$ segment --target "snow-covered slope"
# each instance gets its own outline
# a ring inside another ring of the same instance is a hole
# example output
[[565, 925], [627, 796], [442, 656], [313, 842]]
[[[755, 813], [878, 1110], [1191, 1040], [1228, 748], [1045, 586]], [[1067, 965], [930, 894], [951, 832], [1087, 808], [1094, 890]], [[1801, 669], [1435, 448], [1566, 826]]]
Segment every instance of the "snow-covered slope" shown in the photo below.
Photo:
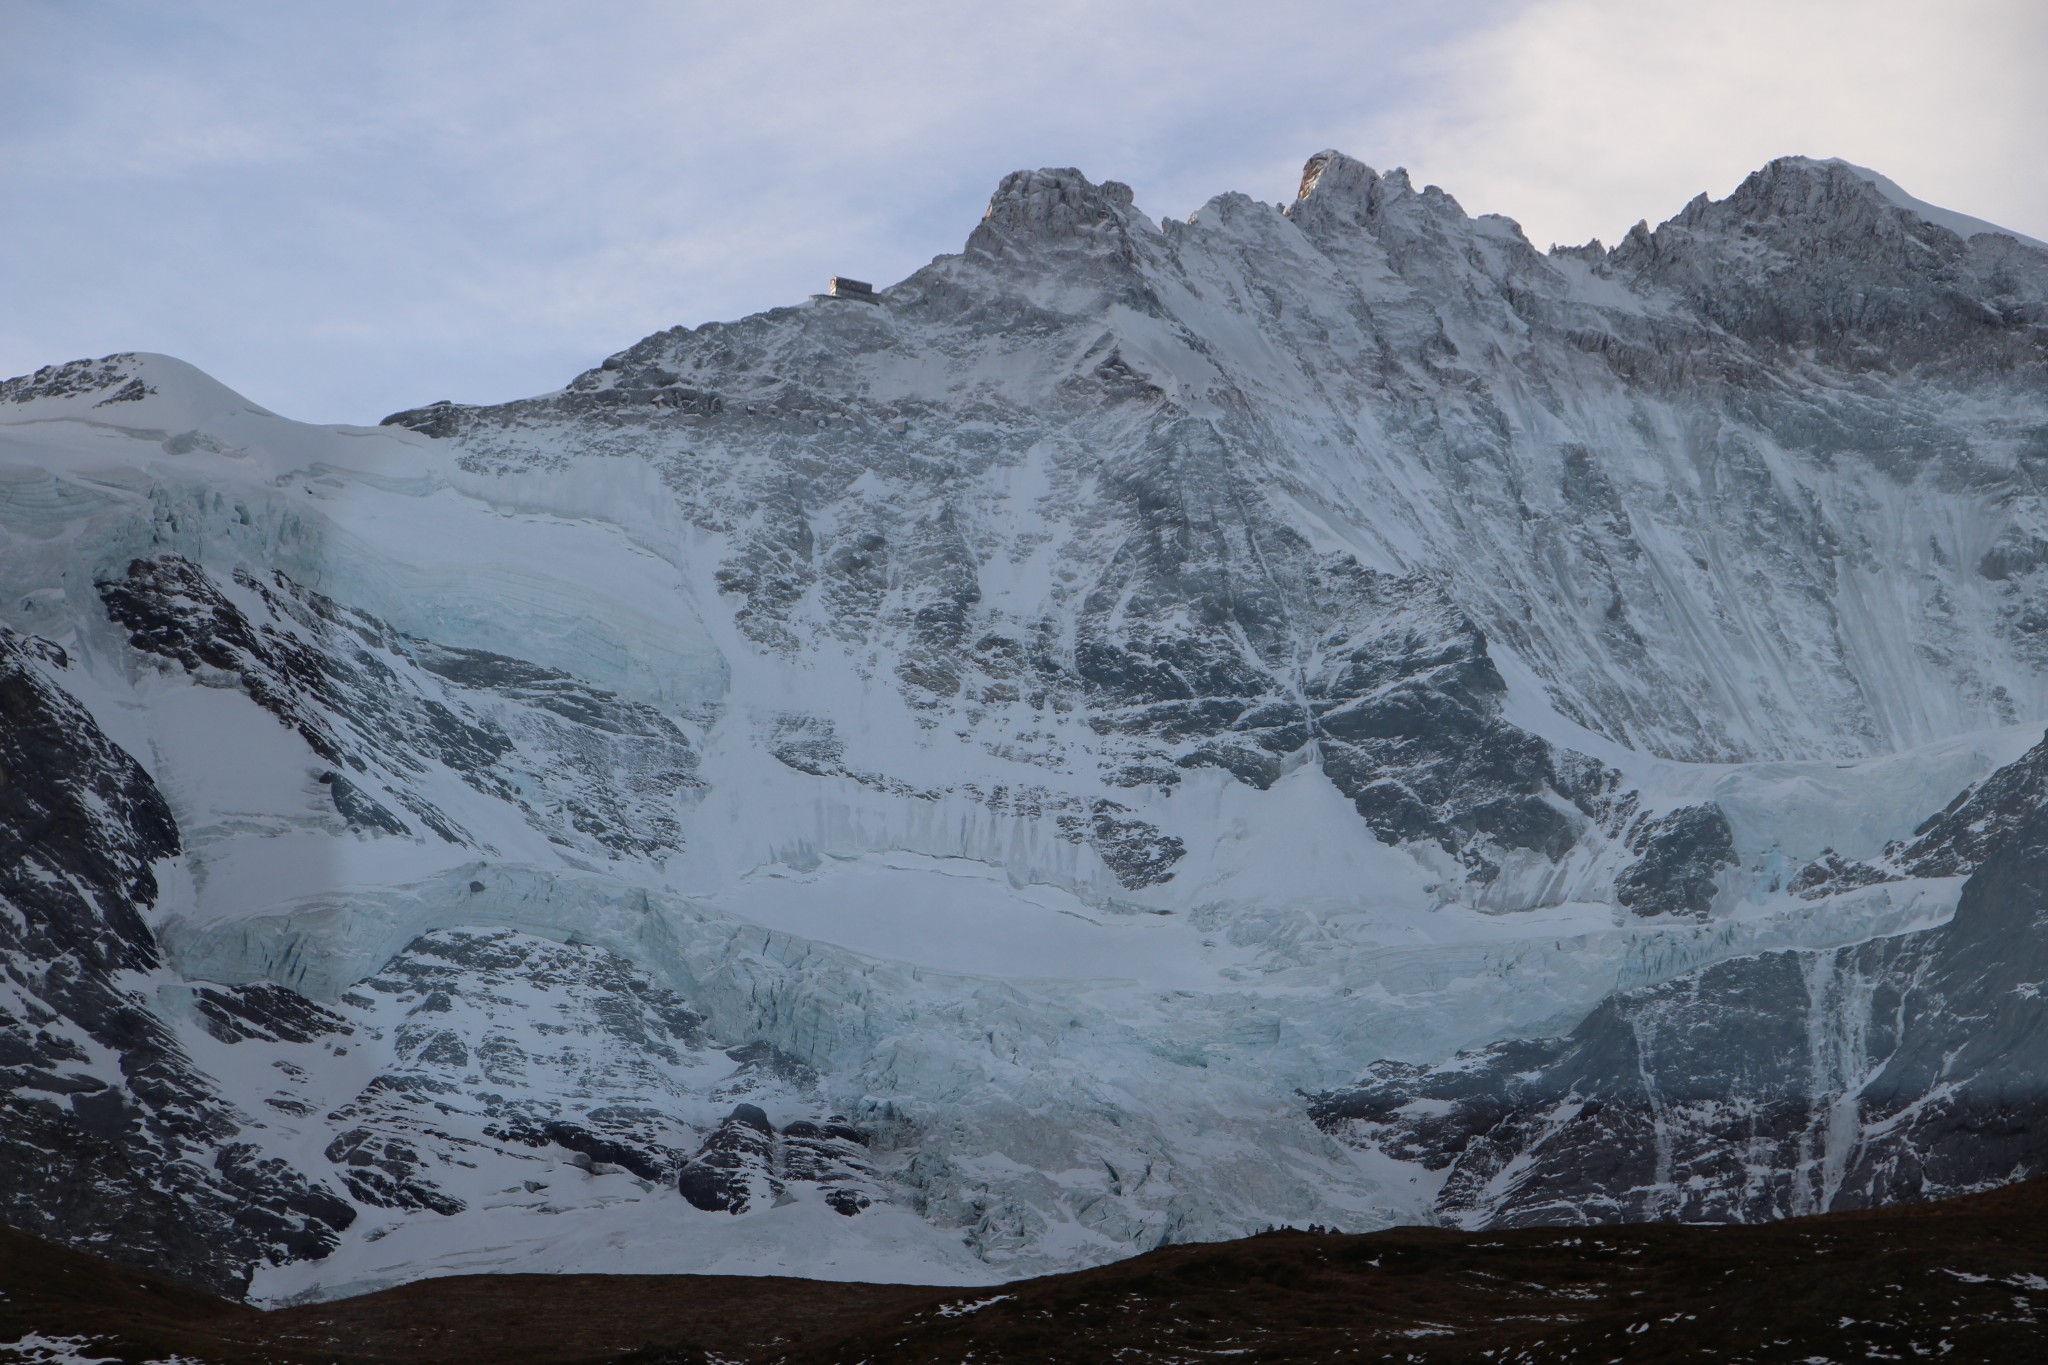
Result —
[[[1986, 851], [1946, 862], [1905, 853], [1926, 818], [2028, 751], [2048, 714], [2041, 589], [2048, 525], [2036, 475], [2048, 456], [2048, 251], [1988, 229], [1967, 232], [1845, 164], [1788, 159], [1620, 244], [1539, 255], [1510, 223], [1324, 152], [1285, 209], [1226, 194], [1182, 224], [1144, 219], [1123, 187], [1056, 170], [1009, 176], [965, 248], [887, 290], [652, 336], [551, 394], [491, 409], [435, 404], [363, 429], [293, 424], [159, 355], [73, 363], [0, 384], [0, 605], [8, 694], [0, 822], [6, 845], [5, 1184], [21, 1224], [269, 1298], [473, 1269], [743, 1270], [976, 1283], [1290, 1221], [1359, 1227], [1479, 1207], [1352, 1083], [1382, 1060], [1414, 1087], [1458, 1049], [1551, 1036], [1714, 965], [1935, 939]], [[87, 1209], [187, 1209], [131, 1234]], [[65, 1162], [95, 1153], [87, 1204]], [[1572, 1186], [1590, 1212], [1629, 1201]]]

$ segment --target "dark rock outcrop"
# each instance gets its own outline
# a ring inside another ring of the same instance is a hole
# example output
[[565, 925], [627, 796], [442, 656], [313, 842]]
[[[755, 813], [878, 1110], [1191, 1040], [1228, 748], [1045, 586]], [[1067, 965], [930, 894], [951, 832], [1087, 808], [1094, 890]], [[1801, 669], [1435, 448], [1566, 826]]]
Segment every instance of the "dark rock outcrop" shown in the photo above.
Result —
[[[239, 1294], [254, 1263], [323, 1255], [355, 1216], [350, 1204], [280, 1160], [262, 1158], [238, 1138], [244, 1121], [193, 1064], [135, 983], [161, 962], [157, 944], [143, 917], [158, 895], [152, 864], [179, 851], [179, 835], [169, 810], [150, 778], [45, 671], [46, 663], [0, 629], [0, 1202], [13, 1225], [223, 1292]], [[220, 995], [208, 1019], [217, 1027], [249, 1028], [261, 1010], [251, 1002]]]
[[778, 1132], [761, 1108], [742, 1102], [714, 1129], [678, 1177], [678, 1189], [693, 1206], [708, 1211], [742, 1214], [763, 1200], [780, 1202], [794, 1183], [815, 1184], [828, 1206], [842, 1215], [856, 1216], [880, 1199], [875, 1173], [867, 1155], [868, 1135], [840, 1117], [794, 1120]]
[[413, 837], [417, 827], [448, 843], [486, 847], [417, 789], [420, 774], [443, 768], [473, 790], [511, 805], [559, 839], [616, 857], [657, 854], [680, 847], [674, 796], [698, 786], [696, 750], [674, 722], [654, 708], [593, 687], [558, 670], [479, 650], [448, 647], [401, 634], [377, 618], [274, 574], [266, 582], [243, 570], [233, 580], [260, 605], [247, 612], [198, 564], [169, 554], [130, 562], [124, 575], [97, 584], [109, 617], [129, 631], [129, 645], [202, 679], [228, 679], [297, 733], [330, 769], [320, 776], [345, 824], [363, 834]]
[[1716, 873], [1737, 862], [1733, 832], [1722, 809], [1712, 803], [1683, 808], [1657, 818], [1641, 817], [1626, 831], [1626, 843], [1640, 858], [1617, 874], [1614, 893], [1618, 903], [1640, 916], [1676, 914], [1705, 919], [1717, 893]]
[[757, 1105], [742, 1103], [709, 1134], [702, 1147], [678, 1175], [678, 1188], [684, 1198], [699, 1209], [737, 1214], [745, 1212], [758, 1200], [771, 1200], [782, 1193], [782, 1186], [774, 1177], [776, 1132], [766, 1115]]
[[1310, 1098], [1311, 1115], [1329, 1131], [1446, 1175], [1437, 1207], [1470, 1226], [1630, 1220], [1741, 1221], [1942, 1197], [2048, 1171], [2048, 808], [2038, 788], [2044, 745], [1996, 773], [1924, 826], [1912, 863], [1934, 876], [1973, 866], [1953, 919], [1941, 927], [1830, 951], [1778, 952], [1726, 961], [1671, 981], [1610, 996], [1565, 1038], [1503, 1044], [1436, 1067], [1378, 1064], [1356, 1086]]

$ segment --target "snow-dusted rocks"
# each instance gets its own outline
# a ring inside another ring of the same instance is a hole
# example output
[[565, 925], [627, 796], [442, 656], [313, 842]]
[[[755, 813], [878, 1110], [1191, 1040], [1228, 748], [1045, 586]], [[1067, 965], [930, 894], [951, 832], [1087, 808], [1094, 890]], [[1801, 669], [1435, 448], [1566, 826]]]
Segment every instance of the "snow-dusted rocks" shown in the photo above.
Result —
[[2040, 1043], [2047, 1021], [2048, 802], [2040, 781], [2046, 741], [1923, 826], [1925, 838], [1893, 856], [1927, 874], [1972, 870], [1952, 920], [1940, 927], [1838, 949], [1747, 956], [1608, 998], [1564, 1039], [1508, 1042], [1433, 1066], [1378, 1063], [1358, 1085], [1316, 1097], [1312, 1107], [1325, 1129], [1443, 1176], [1437, 1210], [1469, 1226], [1624, 1220], [1744, 1221], [1958, 1194], [2037, 1172], [2048, 1159], [2041, 1121], [2048, 1074]]
[[397, 633], [367, 612], [346, 608], [274, 571], [268, 584], [242, 570], [233, 583], [250, 606], [246, 613], [197, 566], [173, 554], [130, 562], [124, 574], [96, 583], [110, 620], [128, 629], [131, 648], [176, 663], [196, 678], [235, 684], [336, 768], [319, 775], [340, 817], [358, 834], [410, 837], [415, 831], [385, 800], [446, 843], [490, 848], [421, 793], [433, 774], [447, 774], [483, 796], [511, 804], [556, 844], [647, 856], [672, 851], [681, 842], [676, 803], [697, 788], [695, 751], [675, 724], [654, 707], [625, 701], [557, 670], [480, 650], [445, 647]]
[[[2035, 1168], [2033, 1148], [1952, 1142], [1913, 1059], [1968, 1038], [1988, 1096], [2031, 1034], [2024, 1012], [1978, 1036], [1984, 935], [2039, 936], [2025, 910], [2048, 684], [2040, 463], [2048, 454], [2048, 252], [1931, 210], [1854, 167], [1790, 158], [1618, 245], [1538, 253], [1511, 223], [1333, 152], [1312, 158], [1289, 207], [1224, 194], [1184, 222], [1149, 221], [1125, 187], [1057, 169], [1006, 177], [965, 247], [853, 308], [827, 300], [646, 338], [550, 394], [486, 409], [438, 402], [363, 429], [289, 423], [164, 356], [110, 356], [0, 383], [0, 612], [19, 706], [0, 716], [11, 838], [78, 864], [7, 875], [9, 1103], [37, 1116], [40, 1146], [122, 1166], [103, 1198], [190, 1202], [256, 1190], [198, 1249], [142, 1228], [98, 1247], [271, 1299], [463, 1269], [755, 1270], [976, 1283], [1280, 1223], [1639, 1216], [1742, 1217], [1959, 1187]], [[161, 1071], [193, 1118], [176, 1140], [102, 1117], [148, 1110]], [[81, 1226], [34, 1180], [19, 1191], [38, 1231]], [[1947, 1006], [1905, 988], [1939, 970]]]
[[179, 853], [178, 832], [154, 782], [57, 683], [69, 665], [62, 648], [0, 628], [0, 974], [0, 1186], [13, 1224], [65, 1241], [109, 1249], [221, 1291], [239, 1292], [254, 1262], [323, 1255], [355, 1216], [347, 1200], [243, 1138], [243, 1123], [181, 1048], [174, 1028], [152, 1005], [149, 986], [161, 974], [158, 948], [144, 921], [160, 891], [151, 866]]

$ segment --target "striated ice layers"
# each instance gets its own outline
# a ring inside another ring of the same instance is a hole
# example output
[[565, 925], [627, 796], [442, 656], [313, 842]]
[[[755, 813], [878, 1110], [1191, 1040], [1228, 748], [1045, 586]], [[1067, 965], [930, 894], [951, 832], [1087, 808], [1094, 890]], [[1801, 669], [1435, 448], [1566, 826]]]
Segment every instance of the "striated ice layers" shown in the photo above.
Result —
[[[37, 698], [70, 697], [162, 795], [179, 851], [156, 861], [145, 954], [106, 969], [105, 1000], [138, 1002], [166, 1031], [161, 1055], [212, 1108], [205, 1136], [153, 1137], [163, 1162], [307, 1192], [231, 1249], [107, 1248], [269, 1300], [472, 1270], [743, 1271], [980, 1283], [1288, 1222], [1357, 1227], [1538, 1208], [1678, 1216], [1654, 1197], [1513, 1181], [1534, 1161], [1395, 1131], [1445, 1098], [1330, 1100], [1378, 1061], [1425, 1090], [1459, 1049], [1569, 1034], [1602, 1007], [1649, 1019], [1667, 983], [1793, 949], [1802, 991], [1854, 1030], [1881, 972], [1832, 953], [1938, 930], [1977, 863], [1900, 854], [1929, 817], [2030, 750], [2048, 711], [2038, 576], [2048, 561], [2045, 253], [1841, 164], [1788, 160], [1618, 246], [1537, 254], [1511, 223], [1326, 152], [1286, 211], [1229, 194], [1180, 224], [1145, 220], [1122, 188], [1059, 170], [1010, 176], [967, 245], [865, 304], [828, 301], [651, 337], [553, 394], [498, 408], [424, 407], [376, 428], [307, 427], [266, 412], [171, 358], [114, 355], [0, 386], [0, 618]], [[96, 1023], [63, 1024], [31, 911], [7, 1017], [60, 1021], [14, 1098], [117, 1145], [170, 1123]], [[1805, 1045], [1835, 1107], [1770, 1161], [1820, 1170], [1799, 1208], [1839, 1193], [1861, 1134], [1848, 1074], [1873, 1043], [1814, 1025]], [[1658, 1131], [1643, 1188], [1673, 1186]], [[88, 1120], [132, 1092], [132, 1130]]]

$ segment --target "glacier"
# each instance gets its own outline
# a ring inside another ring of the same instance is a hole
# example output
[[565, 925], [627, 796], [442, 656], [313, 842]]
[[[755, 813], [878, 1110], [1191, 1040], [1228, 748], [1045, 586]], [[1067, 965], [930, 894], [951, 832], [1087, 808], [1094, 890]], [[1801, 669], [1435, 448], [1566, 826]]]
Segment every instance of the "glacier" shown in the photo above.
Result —
[[[0, 620], [5, 689], [0, 1042], [20, 1225], [270, 1303], [470, 1270], [728, 1271], [979, 1284], [1280, 1224], [1775, 1214], [1914, 1194], [1860, 1107], [1881, 986], [1937, 962], [2029, 834], [2030, 763], [2048, 716], [2048, 506], [2048, 251], [1842, 163], [1790, 157], [1619, 242], [1538, 253], [1511, 222], [1325, 151], [1286, 206], [1223, 194], [1183, 222], [1147, 219], [1124, 186], [1054, 169], [1006, 177], [965, 247], [866, 300], [827, 298], [646, 338], [549, 394], [491, 408], [435, 403], [362, 428], [290, 422], [164, 355], [79, 360], [0, 383]], [[1600, 1134], [1648, 1163], [1603, 1185], [1558, 1127], [1620, 1083], [1603, 1028], [1683, 1027], [1741, 1054], [1745, 973], [1762, 973], [1812, 1073], [1787, 1083], [1820, 1109], [1731, 1175], [1725, 1115], [1673, 1120], [1646, 1065], [1646, 1117]], [[1990, 835], [1927, 831], [1974, 792]], [[133, 1206], [174, 1210], [127, 1234], [80, 1219]], [[2030, 1153], [1995, 1172], [1959, 1164], [1941, 1190], [2029, 1171]], [[1680, 1199], [1674, 1133], [1705, 1152]], [[57, 1153], [93, 1152], [85, 1197]]]

